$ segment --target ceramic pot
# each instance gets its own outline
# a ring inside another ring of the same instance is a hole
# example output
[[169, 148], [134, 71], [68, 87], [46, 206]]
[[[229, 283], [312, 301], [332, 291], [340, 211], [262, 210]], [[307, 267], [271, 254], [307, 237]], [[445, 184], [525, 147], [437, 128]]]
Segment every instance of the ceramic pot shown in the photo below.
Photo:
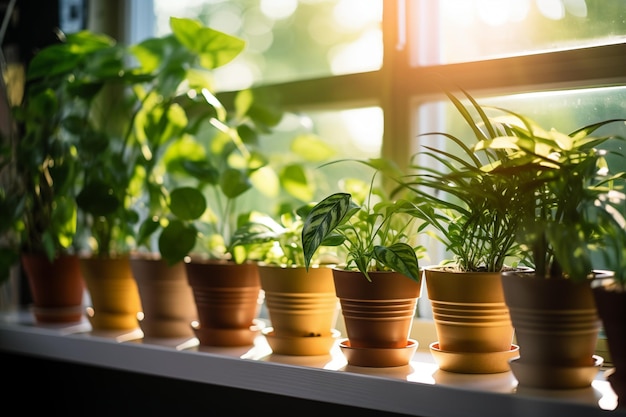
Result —
[[139, 320], [142, 310], [141, 302], [136, 282], [132, 274], [129, 258], [125, 257], [114, 258], [80, 257], [80, 267], [90, 295], [92, 305], [87, 310], [87, 315], [94, 330], [134, 330], [139, 328]]
[[533, 272], [502, 272], [502, 278], [505, 300], [509, 309], [517, 341], [520, 348], [520, 358], [510, 361], [511, 369], [520, 386], [548, 389], [568, 389], [589, 387], [596, 376], [603, 359], [594, 355], [600, 328], [600, 322], [589, 282], [574, 282], [568, 279], [551, 279], [537, 278]]
[[180, 262], [170, 266], [164, 260], [143, 255], [133, 255], [130, 259], [131, 270], [137, 285], [141, 301], [143, 316], [138, 323], [145, 337], [166, 338], [186, 338], [195, 337], [191, 324], [198, 318], [191, 288], [188, 283], [184, 263]]
[[[431, 304], [438, 341], [429, 347], [441, 370], [463, 373], [493, 373], [510, 371], [509, 360], [518, 355], [518, 347], [512, 344], [514, 331], [504, 297], [500, 272], [454, 272], [444, 267], [434, 266], [423, 269], [428, 297]], [[463, 360], [463, 353], [468, 353], [467, 360]]]
[[339, 302], [335, 293], [332, 269], [324, 267], [318, 268], [311, 268], [307, 271], [305, 267], [283, 267], [275, 265], [266, 265], [260, 264], [258, 268], [265, 301], [270, 321], [272, 327], [262, 330], [268, 342], [274, 353], [290, 355], [317, 355], [328, 354], [334, 343], [337, 335], [333, 330], [336, 322], [339, 310], [338, 306]]
[[62, 255], [51, 262], [45, 255], [22, 253], [21, 258], [22, 265], [26, 274], [33, 301], [32, 312], [36, 321], [40, 323], [63, 323], [80, 322], [84, 315], [83, 299], [85, 284], [80, 270], [78, 257], [74, 255]]
[[386, 366], [399, 366], [408, 364], [417, 347], [417, 342], [409, 338], [418, 299], [421, 293], [421, 283], [395, 272], [369, 272], [371, 282], [360, 272], [334, 268], [333, 273], [336, 294], [339, 298], [347, 334], [347, 340], [342, 342], [340, 346], [350, 365], [379, 367]]
[[228, 261], [195, 259], [185, 264], [188, 282], [192, 290], [196, 306], [198, 322], [194, 326], [193, 330], [201, 345], [212, 346], [243, 346], [252, 345], [256, 337], [260, 334], [261, 324], [256, 318], [260, 310], [260, 306], [263, 300], [261, 290], [258, 268], [255, 263], [248, 263], [238, 264]]
[[618, 409], [626, 408], [626, 290], [626, 286], [617, 282], [614, 278], [609, 277], [593, 279], [592, 285], [592, 289], [598, 311], [606, 337], [609, 350], [611, 369], [606, 372], [607, 378], [618, 397]]

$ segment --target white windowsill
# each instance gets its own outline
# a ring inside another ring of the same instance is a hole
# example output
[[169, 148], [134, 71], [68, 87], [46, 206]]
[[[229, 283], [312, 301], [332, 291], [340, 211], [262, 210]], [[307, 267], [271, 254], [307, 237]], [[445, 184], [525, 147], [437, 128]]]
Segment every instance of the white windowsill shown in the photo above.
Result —
[[[185, 340], [171, 339], [141, 339], [141, 332], [92, 332], [88, 322], [70, 326], [35, 325], [29, 312], [0, 313], [0, 350], [28, 355], [203, 383], [219, 385], [344, 405], [419, 416], [474, 416], [531, 415], [604, 416], [616, 406], [616, 397], [601, 369], [589, 389], [561, 391], [535, 390], [518, 388], [516, 380], [510, 372], [487, 375], [469, 375], [449, 373], [438, 369], [428, 349], [428, 342], [419, 341], [420, 347], [409, 365], [395, 368], [363, 368], [348, 365], [338, 346], [334, 347], [330, 355], [305, 357], [273, 355], [263, 336], [258, 337], [253, 347], [235, 348], [217, 348], [199, 347], [195, 338]], [[615, 412], [611, 416], [626, 414]], [[418, 320], [416, 327], [422, 326]]]

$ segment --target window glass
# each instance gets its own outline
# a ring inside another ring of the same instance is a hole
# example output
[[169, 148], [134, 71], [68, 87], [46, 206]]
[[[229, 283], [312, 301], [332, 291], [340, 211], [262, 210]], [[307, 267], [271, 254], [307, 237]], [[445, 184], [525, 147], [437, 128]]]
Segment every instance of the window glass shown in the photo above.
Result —
[[474, 61], [493, 58], [617, 43], [626, 41], [626, 0], [444, 0], [438, 1], [416, 0], [407, 2], [410, 15], [410, 36], [413, 41], [411, 55], [412, 65], [432, 65]]
[[281, 82], [376, 70], [382, 66], [382, 0], [237, 0], [233, 1], [213, 0], [154, 0], [157, 36], [169, 33], [169, 16], [197, 18], [210, 27], [241, 38], [248, 42], [245, 51], [232, 62], [215, 72], [217, 86], [222, 90], [239, 90], [261, 83]]

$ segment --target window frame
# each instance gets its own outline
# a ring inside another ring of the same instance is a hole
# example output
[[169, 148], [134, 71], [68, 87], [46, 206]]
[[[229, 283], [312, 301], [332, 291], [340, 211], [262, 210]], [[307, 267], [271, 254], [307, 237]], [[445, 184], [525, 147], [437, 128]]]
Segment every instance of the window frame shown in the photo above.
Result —
[[[415, 131], [413, 109], [420, 103], [442, 95], [441, 85], [432, 80], [444, 80], [449, 88], [461, 87], [466, 90], [483, 94], [506, 94], [626, 85], [626, 72], [622, 71], [626, 52], [626, 42], [578, 49], [543, 52], [520, 56], [491, 59], [472, 62], [412, 67], [406, 41], [411, 31], [410, 17], [414, 14], [410, 8], [416, 4], [407, 0], [383, 1], [383, 32], [384, 54], [382, 69], [376, 71], [258, 86], [252, 89], [271, 91], [288, 111], [298, 111], [345, 108], [364, 106], [380, 106], [384, 115], [384, 128], [382, 156], [395, 161], [401, 167], [406, 167], [411, 149], [411, 139]], [[231, 103], [236, 92], [226, 92], [219, 95], [227, 105]]]

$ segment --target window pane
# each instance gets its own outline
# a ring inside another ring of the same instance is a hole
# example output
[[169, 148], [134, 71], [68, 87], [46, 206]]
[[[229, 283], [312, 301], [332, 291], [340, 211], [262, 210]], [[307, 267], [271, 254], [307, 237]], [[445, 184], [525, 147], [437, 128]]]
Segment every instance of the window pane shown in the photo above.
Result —
[[410, 36], [413, 41], [411, 55], [412, 65], [432, 65], [465, 62], [493, 58], [617, 43], [626, 41], [626, 0], [444, 0], [438, 1], [419, 0], [409, 3], [412, 23]]
[[241, 38], [248, 42], [245, 51], [231, 63], [216, 71], [216, 84], [221, 91], [242, 89], [261, 83], [282, 82], [326, 76], [377, 70], [382, 66], [382, 0], [236, 0], [232, 1], [214, 0], [154, 0], [157, 36], [169, 33], [169, 16], [197, 18], [210, 27]]

